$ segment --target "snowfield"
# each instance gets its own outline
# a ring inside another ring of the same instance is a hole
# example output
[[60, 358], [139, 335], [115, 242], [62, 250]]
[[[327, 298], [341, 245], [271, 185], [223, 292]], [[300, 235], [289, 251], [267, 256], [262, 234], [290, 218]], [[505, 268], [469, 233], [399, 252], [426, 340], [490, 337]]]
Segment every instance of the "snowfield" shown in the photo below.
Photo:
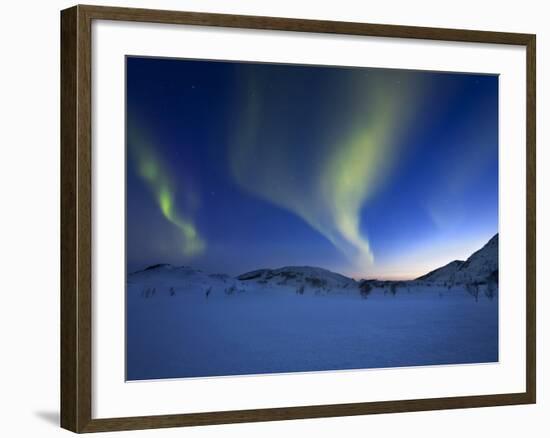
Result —
[[310, 267], [289, 267], [253, 271], [234, 278], [223, 274], [210, 274], [187, 267], [156, 265], [129, 275], [127, 281], [127, 379], [131, 380], [353, 369], [493, 362], [498, 360], [498, 235], [465, 262], [455, 262], [416, 280], [401, 282], [369, 280], [357, 281], [320, 268]]

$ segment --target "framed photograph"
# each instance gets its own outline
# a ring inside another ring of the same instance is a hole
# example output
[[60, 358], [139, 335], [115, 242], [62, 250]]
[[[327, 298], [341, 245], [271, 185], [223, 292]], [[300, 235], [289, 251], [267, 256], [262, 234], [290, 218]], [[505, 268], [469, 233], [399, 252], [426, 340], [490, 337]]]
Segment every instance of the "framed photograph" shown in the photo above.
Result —
[[535, 403], [535, 35], [510, 33], [88, 6], [76, 6], [61, 12], [61, 426], [76, 433]]

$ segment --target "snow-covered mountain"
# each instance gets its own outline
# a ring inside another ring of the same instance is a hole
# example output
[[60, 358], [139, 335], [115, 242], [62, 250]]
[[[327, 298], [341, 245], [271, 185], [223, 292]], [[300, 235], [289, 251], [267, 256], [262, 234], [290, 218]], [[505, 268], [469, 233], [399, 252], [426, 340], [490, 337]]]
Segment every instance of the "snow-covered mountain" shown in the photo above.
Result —
[[498, 290], [498, 233], [482, 248], [474, 253], [465, 261], [456, 260], [414, 280], [406, 281], [392, 281], [364, 280], [358, 281], [322, 268], [305, 266], [289, 266], [276, 269], [259, 269], [234, 277], [224, 274], [211, 274], [185, 266], [175, 266], [168, 264], [159, 264], [150, 266], [140, 271], [129, 274], [127, 281], [128, 287], [145, 298], [162, 295], [176, 296], [185, 293], [203, 294], [207, 297], [237, 295], [247, 292], [254, 293], [289, 293], [303, 295], [333, 295], [350, 294], [364, 297], [371, 296], [372, 292], [390, 291], [394, 295], [401, 290], [425, 290], [425, 286], [436, 286], [448, 289], [454, 286], [465, 287], [470, 294], [476, 295], [481, 284], [492, 297]]
[[135, 286], [140, 290], [140, 294], [145, 297], [151, 297], [155, 295], [174, 295], [186, 292], [203, 292], [208, 296], [211, 292], [231, 294], [239, 289], [239, 281], [225, 274], [209, 274], [202, 271], [185, 266], [175, 266], [168, 264], [158, 264], [147, 267], [143, 270], [129, 274], [127, 282], [129, 286]]
[[479, 250], [475, 252], [465, 261], [456, 260], [446, 265], [418, 278], [418, 281], [433, 283], [443, 283], [460, 285], [463, 284], [486, 283], [491, 282], [498, 283], [498, 253], [499, 243], [498, 234], [496, 234]]
[[464, 262], [460, 260], [455, 260], [442, 267], [436, 269], [422, 276], [417, 278], [416, 280], [430, 282], [444, 282], [449, 280], [456, 272]]
[[210, 274], [184, 266], [179, 267], [168, 264], [156, 264], [128, 275], [128, 285], [140, 286], [142, 296], [150, 297], [156, 295], [173, 295], [184, 292], [204, 292], [206, 296], [222, 294], [229, 295], [252, 291], [265, 291], [272, 290], [285, 291], [300, 294], [324, 294], [334, 292], [357, 292], [357, 283], [352, 279], [325, 269], [314, 267], [285, 267], [277, 269], [264, 269], [253, 271], [234, 277], [224, 274]]
[[357, 289], [357, 284], [354, 280], [347, 277], [322, 268], [303, 266], [289, 266], [277, 269], [262, 269], [249, 272], [238, 276], [237, 279], [245, 283], [254, 283], [265, 285], [281, 285], [298, 288], [298, 292], [303, 292], [307, 289], [313, 289], [319, 291], [326, 291], [346, 289]]

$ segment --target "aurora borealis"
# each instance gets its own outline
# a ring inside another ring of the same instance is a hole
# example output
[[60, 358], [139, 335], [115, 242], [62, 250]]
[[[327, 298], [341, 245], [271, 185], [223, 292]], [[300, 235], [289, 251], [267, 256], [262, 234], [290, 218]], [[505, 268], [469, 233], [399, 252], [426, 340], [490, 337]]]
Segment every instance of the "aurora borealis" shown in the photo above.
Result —
[[237, 274], [259, 268], [292, 265], [318, 266], [355, 277], [412, 278], [457, 258], [464, 258], [498, 231], [498, 76], [354, 68], [220, 62], [128, 57], [127, 64], [127, 254], [128, 272], [157, 262], [187, 265], [211, 272]]
[[[132, 145], [132, 152], [136, 165], [136, 171], [149, 188], [154, 199], [164, 218], [171, 224], [178, 229], [181, 234], [181, 252], [186, 256], [191, 256], [202, 253], [205, 245], [190, 217], [183, 217], [177, 210], [175, 204], [176, 187], [180, 187], [181, 181], [172, 181], [170, 172], [155, 153], [155, 143], [150, 141], [136, 126], [128, 125], [128, 138]], [[188, 210], [192, 210], [194, 194], [186, 184], [185, 189], [181, 191], [183, 195], [187, 195], [188, 203]]]

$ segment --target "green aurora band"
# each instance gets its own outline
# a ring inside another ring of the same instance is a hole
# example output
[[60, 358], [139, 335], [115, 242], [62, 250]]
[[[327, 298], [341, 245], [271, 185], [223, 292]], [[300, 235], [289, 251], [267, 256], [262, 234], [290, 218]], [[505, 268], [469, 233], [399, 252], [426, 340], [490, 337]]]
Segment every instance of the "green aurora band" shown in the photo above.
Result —
[[[181, 215], [175, 205], [175, 195], [176, 189], [169, 172], [158, 156], [154, 152], [155, 148], [142, 133], [132, 127], [128, 129], [129, 135], [129, 148], [135, 160], [137, 173], [147, 184], [154, 196], [155, 201], [163, 216], [167, 220], [179, 230], [182, 241], [182, 254], [188, 257], [198, 255], [204, 252], [206, 248], [206, 242], [200, 235], [191, 217]], [[194, 193], [187, 193], [188, 198], [195, 199]]]
[[[359, 269], [374, 263], [374, 255], [368, 239], [361, 231], [361, 212], [367, 202], [390, 176], [393, 165], [399, 153], [398, 140], [406, 129], [407, 122], [417, 106], [416, 98], [420, 85], [404, 73], [370, 70], [366, 81], [364, 70], [353, 70], [340, 84], [325, 83], [323, 89], [315, 89], [319, 84], [309, 87], [306, 77], [283, 90], [272, 90], [277, 78], [268, 74], [248, 76], [247, 89], [243, 90], [243, 107], [229, 155], [232, 174], [238, 185], [253, 195], [279, 206], [297, 215], [326, 238]], [[307, 93], [324, 93], [328, 96], [325, 103], [311, 115], [287, 115], [295, 99], [307, 99]], [[305, 149], [307, 153], [301, 156], [299, 151]]]

